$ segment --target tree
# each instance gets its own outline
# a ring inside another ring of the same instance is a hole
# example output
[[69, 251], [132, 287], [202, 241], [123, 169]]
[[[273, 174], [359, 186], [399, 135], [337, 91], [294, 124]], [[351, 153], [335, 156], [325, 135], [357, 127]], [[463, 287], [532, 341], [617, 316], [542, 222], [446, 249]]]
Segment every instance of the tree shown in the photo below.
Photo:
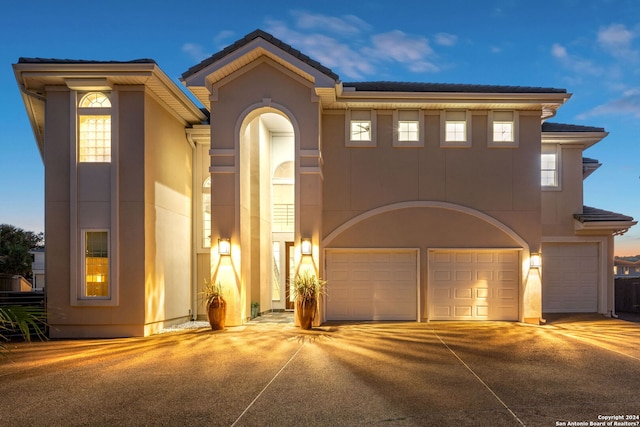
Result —
[[32, 277], [32, 259], [29, 253], [31, 249], [39, 248], [43, 247], [44, 241], [43, 233], [36, 233], [24, 230], [8, 224], [0, 224], [0, 273], [13, 274], [21, 275], [26, 278]]

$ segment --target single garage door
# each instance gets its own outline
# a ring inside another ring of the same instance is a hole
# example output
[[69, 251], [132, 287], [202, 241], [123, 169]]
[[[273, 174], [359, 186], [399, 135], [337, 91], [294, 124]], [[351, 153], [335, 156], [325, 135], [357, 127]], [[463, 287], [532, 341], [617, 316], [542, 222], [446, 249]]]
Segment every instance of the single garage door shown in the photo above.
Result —
[[326, 320], [417, 320], [417, 294], [418, 290], [417, 279], [417, 250], [328, 250], [326, 254], [327, 280]]
[[572, 312], [597, 312], [598, 304], [597, 292], [598, 288], [598, 243], [563, 244], [547, 243], [543, 245], [542, 253], [543, 259], [542, 265], [543, 271], [542, 277], [543, 285], [542, 290], [543, 312], [551, 313]]
[[515, 250], [434, 250], [429, 252], [428, 313], [429, 320], [518, 320], [519, 294], [519, 251]]

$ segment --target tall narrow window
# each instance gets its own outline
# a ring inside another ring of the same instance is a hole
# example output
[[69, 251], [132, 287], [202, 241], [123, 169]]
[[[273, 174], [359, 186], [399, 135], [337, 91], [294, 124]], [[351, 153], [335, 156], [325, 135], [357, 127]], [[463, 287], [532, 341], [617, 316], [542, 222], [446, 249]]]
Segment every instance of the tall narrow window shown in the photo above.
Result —
[[107, 231], [86, 231], [84, 235], [84, 250], [85, 254], [84, 263], [84, 297], [90, 298], [97, 297], [109, 297], [109, 244]]
[[211, 247], [211, 177], [207, 177], [204, 181], [202, 187], [202, 245], [205, 249]]
[[81, 99], [78, 105], [78, 119], [79, 123], [78, 148], [78, 158], [80, 162], [111, 162], [111, 104], [109, 98], [104, 94], [100, 92], [91, 92], [84, 95]]
[[541, 185], [544, 187], [559, 187], [558, 170], [558, 155], [554, 147], [553, 151], [544, 147], [541, 156]]

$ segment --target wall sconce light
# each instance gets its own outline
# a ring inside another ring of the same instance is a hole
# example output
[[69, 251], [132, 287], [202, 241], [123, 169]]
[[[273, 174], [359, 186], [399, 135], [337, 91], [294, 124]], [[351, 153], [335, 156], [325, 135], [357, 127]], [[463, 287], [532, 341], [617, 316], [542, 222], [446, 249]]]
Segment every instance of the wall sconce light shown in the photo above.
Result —
[[231, 250], [230, 239], [228, 238], [222, 238], [218, 239], [218, 251], [220, 255], [226, 255], [226, 256], [230, 255]]
[[312, 255], [312, 244], [310, 239], [302, 239], [301, 244], [301, 251], [302, 255]]
[[540, 268], [541, 266], [541, 258], [540, 254], [534, 253], [533, 252], [530, 256], [530, 267], [533, 268]]

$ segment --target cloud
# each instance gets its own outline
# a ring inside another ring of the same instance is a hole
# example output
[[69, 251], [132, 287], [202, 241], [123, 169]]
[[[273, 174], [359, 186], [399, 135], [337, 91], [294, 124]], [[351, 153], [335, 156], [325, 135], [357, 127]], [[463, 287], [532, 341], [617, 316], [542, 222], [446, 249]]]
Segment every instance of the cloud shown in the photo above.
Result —
[[[432, 62], [436, 56], [426, 37], [410, 35], [398, 30], [382, 33], [371, 33], [371, 26], [357, 17], [350, 15], [334, 17], [297, 11], [291, 14], [297, 19], [293, 29], [286, 22], [279, 20], [266, 20], [266, 30], [270, 33], [345, 77], [352, 79], [361, 79], [374, 74], [381, 74], [380, 68], [398, 65], [414, 73], [436, 72], [441, 69]], [[451, 34], [441, 33], [438, 37], [442, 44], [452, 45], [457, 41], [457, 37]]]
[[436, 33], [434, 40], [436, 44], [443, 46], [448, 46], [446, 47], [454, 46], [457, 42], [457, 36], [447, 33], [438, 33], [437, 35]]
[[205, 59], [211, 55], [206, 53], [201, 45], [192, 43], [185, 43], [182, 47], [182, 51], [193, 58], [195, 60], [199, 62]]
[[551, 52], [554, 57], [561, 60], [568, 58], [567, 49], [562, 46], [556, 43], [552, 46]]
[[393, 61], [405, 65], [410, 71], [417, 72], [435, 72], [439, 71], [439, 67], [426, 59], [434, 55], [434, 50], [430, 47], [428, 39], [421, 37], [412, 37], [403, 32], [398, 30], [385, 33], [372, 35], [372, 47], [366, 49], [367, 53], [377, 60], [382, 61]]
[[361, 32], [370, 30], [371, 26], [361, 19], [353, 15], [344, 15], [340, 17], [329, 16], [321, 14], [315, 14], [302, 11], [293, 11], [292, 14], [296, 20], [296, 27], [303, 30], [319, 30], [341, 35], [347, 35], [360, 34]]
[[370, 60], [360, 52], [352, 48], [347, 44], [328, 36], [316, 33], [311, 33], [307, 34], [290, 29], [281, 21], [267, 21], [267, 31], [276, 37], [292, 45], [297, 49], [331, 69], [336, 70], [338, 69], [348, 77], [354, 79], [361, 79], [366, 75], [374, 72], [375, 68]]
[[598, 106], [589, 111], [578, 116], [579, 119], [583, 119], [595, 116], [610, 115], [630, 115], [640, 119], [640, 88], [635, 88], [624, 92], [620, 98]]
[[632, 42], [636, 35], [623, 24], [613, 24], [607, 27], [600, 28], [597, 35], [597, 42], [605, 51], [616, 57], [627, 59], [637, 59], [639, 55], [639, 52], [632, 49]]
[[598, 76], [602, 75], [604, 71], [602, 67], [595, 65], [592, 61], [580, 58], [579, 56], [569, 54], [566, 48], [558, 43], [554, 43], [551, 48], [551, 55], [558, 60], [563, 67], [581, 75], [585, 75]]

